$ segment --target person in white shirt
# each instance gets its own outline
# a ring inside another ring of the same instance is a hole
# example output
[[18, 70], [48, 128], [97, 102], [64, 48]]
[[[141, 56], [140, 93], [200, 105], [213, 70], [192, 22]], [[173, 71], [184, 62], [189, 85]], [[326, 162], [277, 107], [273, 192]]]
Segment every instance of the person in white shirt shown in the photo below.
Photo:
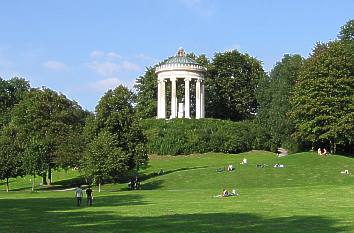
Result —
[[75, 195], [77, 202], [77, 206], [80, 206], [82, 201], [83, 193], [82, 188], [81, 190], [80, 184], [75, 190]]

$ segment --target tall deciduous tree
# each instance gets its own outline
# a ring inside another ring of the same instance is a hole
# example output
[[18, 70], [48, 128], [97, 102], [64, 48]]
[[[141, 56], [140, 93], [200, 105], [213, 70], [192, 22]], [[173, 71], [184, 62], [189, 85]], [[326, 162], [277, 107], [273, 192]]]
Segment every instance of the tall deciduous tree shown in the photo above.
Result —
[[155, 67], [150, 67], [148, 68], [147, 68], [144, 75], [139, 77], [136, 81], [135, 88], [137, 91], [137, 97], [136, 101], [137, 103], [136, 107], [137, 115], [138, 117], [143, 119], [152, 118], [157, 116], [157, 76], [155, 73]]
[[295, 123], [296, 131], [294, 135], [299, 139], [310, 142], [314, 145], [326, 146], [330, 145], [333, 152], [335, 152], [337, 144], [344, 145], [353, 145], [354, 137], [353, 133], [354, 131], [354, 41], [337, 41], [316, 45], [309, 59], [305, 62], [304, 67], [296, 84], [293, 96], [291, 100], [292, 108], [290, 115]]
[[[14, 107], [11, 113], [11, 124], [14, 128], [20, 141], [24, 144], [23, 147], [25, 148], [29, 146], [32, 138], [36, 138], [37, 142], [46, 147], [46, 152], [45, 157], [41, 157], [42, 161], [47, 167], [49, 182], [51, 182], [51, 172], [53, 167], [69, 165], [67, 160], [72, 152], [80, 153], [81, 145], [72, 145], [76, 142], [82, 143], [80, 139], [75, 140], [71, 140], [82, 131], [83, 126], [87, 113], [85, 113], [77, 103], [69, 100], [63, 95], [49, 89], [33, 89], [26, 94], [25, 98]], [[43, 183], [46, 183], [46, 174], [44, 169], [43, 174]]]
[[[87, 137], [92, 138], [85, 157], [87, 160], [82, 162], [82, 168], [88, 177], [95, 178], [100, 178], [99, 183], [104, 178], [118, 179], [126, 173], [126, 171], [137, 170], [141, 164], [146, 162], [148, 158], [145, 147], [146, 139], [138, 124], [133, 106], [134, 101], [134, 97], [133, 93], [123, 86], [118, 86], [116, 89], [108, 91], [101, 99], [96, 107], [96, 114], [94, 118], [89, 118], [88, 123], [85, 129], [85, 134], [95, 134]], [[102, 157], [108, 159], [103, 163], [98, 160]], [[120, 158], [115, 160], [114, 158]]]
[[[296, 146], [291, 137], [294, 130], [294, 125], [287, 115], [287, 114], [290, 109], [290, 103], [289, 99], [299, 75], [304, 59], [299, 55], [288, 55], [286, 54], [281, 61], [277, 63], [270, 73], [270, 77], [263, 80], [259, 83], [257, 99], [259, 106], [257, 114], [257, 121], [261, 125], [264, 132], [268, 138], [265, 142], [268, 144], [267, 149], [273, 150], [278, 147], [283, 146], [288, 148]], [[297, 148], [289, 148], [294, 150]]]
[[21, 149], [16, 142], [16, 141], [12, 134], [8, 130], [7, 128], [0, 131], [0, 180], [5, 179], [6, 181], [6, 190], [8, 193], [9, 189], [9, 178], [15, 178], [18, 176], [23, 175], [23, 172], [21, 163], [21, 159], [22, 151]]
[[349, 21], [343, 26], [342, 26], [339, 34], [338, 37], [340, 40], [353, 41], [354, 41], [354, 21], [353, 19]]
[[217, 53], [214, 57], [212, 62], [209, 67], [206, 79], [206, 116], [214, 118], [237, 120], [242, 120], [251, 118], [256, 112], [257, 105], [256, 96], [256, 88], [260, 79], [265, 75], [260, 61], [246, 54], [242, 54], [235, 50], [222, 53]]

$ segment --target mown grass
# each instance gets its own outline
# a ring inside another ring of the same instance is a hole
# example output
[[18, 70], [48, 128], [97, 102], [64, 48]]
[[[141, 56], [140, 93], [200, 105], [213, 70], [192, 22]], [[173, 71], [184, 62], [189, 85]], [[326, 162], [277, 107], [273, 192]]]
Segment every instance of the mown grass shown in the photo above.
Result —
[[[354, 172], [354, 159], [338, 156], [320, 157], [313, 153], [302, 153], [280, 158], [271, 153], [259, 151], [253, 151], [236, 155], [217, 154], [213, 153], [200, 155], [169, 157], [153, 157], [144, 173], [145, 179], [142, 183], [142, 190], [132, 191], [124, 191], [127, 184], [108, 184], [103, 186], [103, 191], [99, 194], [95, 188], [94, 207], [75, 207], [74, 191], [57, 191], [44, 189], [34, 193], [29, 192], [30, 185], [29, 178], [20, 178], [10, 184], [17, 190], [9, 193], [0, 192], [0, 232], [354, 232], [354, 176], [343, 175], [339, 172], [345, 169]], [[67, 184], [60, 179], [67, 180], [73, 179], [79, 174], [74, 171], [54, 173], [54, 181], [60, 184]], [[216, 197], [224, 188], [231, 189], [236, 187], [241, 196], [224, 198]], [[216, 172], [216, 169], [229, 164], [237, 165], [234, 172]], [[244, 156], [250, 163], [246, 166], [239, 165]], [[272, 168], [276, 162], [284, 164], [285, 168]], [[257, 168], [256, 164], [268, 164], [266, 168]], [[165, 171], [164, 175], [155, 175], [161, 168]]]

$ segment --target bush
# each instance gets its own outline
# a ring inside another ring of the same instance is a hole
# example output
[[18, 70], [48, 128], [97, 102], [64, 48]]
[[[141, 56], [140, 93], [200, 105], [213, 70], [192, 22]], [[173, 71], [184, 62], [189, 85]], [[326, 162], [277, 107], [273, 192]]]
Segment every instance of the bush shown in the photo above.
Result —
[[255, 143], [256, 135], [256, 128], [254, 123], [250, 121], [233, 122], [233, 121], [213, 119], [201, 119], [197, 120], [193, 119], [181, 119], [167, 120], [147, 119], [140, 122], [148, 141], [147, 145], [149, 154], [170, 155], [186, 154], [212, 152], [237, 153], [252, 150]]

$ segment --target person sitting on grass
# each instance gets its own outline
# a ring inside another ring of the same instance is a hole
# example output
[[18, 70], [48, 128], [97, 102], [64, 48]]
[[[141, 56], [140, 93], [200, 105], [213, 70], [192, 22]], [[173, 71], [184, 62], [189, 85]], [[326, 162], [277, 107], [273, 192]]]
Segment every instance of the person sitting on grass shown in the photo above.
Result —
[[352, 174], [348, 171], [350, 170], [345, 169], [347, 170], [341, 171], [341, 174], [351, 175]]
[[222, 196], [225, 197], [229, 196], [229, 193], [225, 188], [222, 193]]
[[246, 158], [244, 158], [242, 162], [239, 164], [243, 165], [247, 165], [248, 162]]
[[233, 171], [234, 169], [233, 165], [231, 164], [229, 165], [228, 166], [227, 171]]
[[284, 168], [284, 165], [282, 164], [276, 163], [274, 166], [274, 168]]

